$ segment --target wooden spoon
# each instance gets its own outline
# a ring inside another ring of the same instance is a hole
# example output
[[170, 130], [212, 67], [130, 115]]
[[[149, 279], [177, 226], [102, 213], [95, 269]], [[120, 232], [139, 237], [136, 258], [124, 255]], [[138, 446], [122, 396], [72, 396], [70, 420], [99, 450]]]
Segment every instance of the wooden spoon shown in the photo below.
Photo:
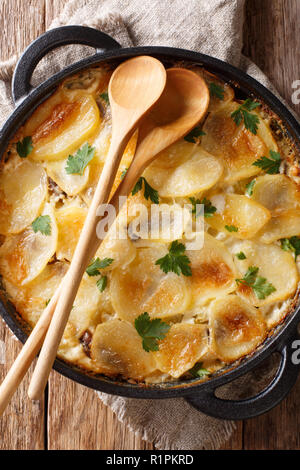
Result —
[[[42, 344], [58, 301], [60, 299], [56, 318], [60, 317], [59, 326], [57, 320], [52, 326], [57, 333], [57, 342], [52, 347], [53, 355], [48, 357], [49, 352], [47, 348], [46, 356], [48, 367], [52, 366], [58, 344], [65, 327], [70, 307], [77, 292], [79, 284], [87, 264], [90, 260], [90, 252], [96, 233], [95, 228], [97, 224], [96, 209], [101, 204], [107, 202], [116, 174], [122, 154], [131, 135], [137, 127], [144, 116], [160, 97], [165, 86], [166, 80], [166, 72], [161, 62], [151, 56], [141, 56], [129, 60], [121, 64], [112, 75], [109, 86], [109, 96], [111, 107], [113, 124], [111, 145], [84, 227], [69, 270], [62, 283], [46, 308], [0, 387], [0, 417], [24, 376]], [[44, 384], [48, 377], [48, 370], [44, 369]], [[61, 310], [67, 312], [64, 318], [59, 316]], [[45, 355], [41, 356], [40, 366], [45, 359]], [[40, 395], [33, 392], [33, 396]]]
[[187, 69], [179, 68], [172, 68], [167, 70], [167, 83], [163, 93], [159, 100], [145, 118], [139, 130], [139, 134], [136, 151], [134, 158], [122, 181], [110, 201], [117, 211], [119, 207], [119, 196], [128, 196], [134, 185], [142, 174], [147, 166], [157, 157], [160, 152], [184, 136], [200, 122], [207, 112], [210, 98], [209, 91], [204, 80], [195, 73]]
[[[203, 79], [193, 72], [186, 69], [174, 68], [167, 71], [167, 85], [158, 102], [145, 118], [140, 130], [136, 154], [124, 179], [111, 201], [117, 211], [119, 207], [118, 200], [121, 195], [128, 195], [133, 186], [144, 170], [160, 151], [167, 147], [188, 133], [203, 117], [207, 110], [209, 102], [209, 91]], [[88, 215], [68, 272], [64, 284], [67, 294], [60, 295], [55, 312], [45, 339], [30, 385], [28, 394], [31, 399], [39, 399], [45, 387], [75, 298], [80, 282], [85, 270], [87, 263], [101, 244], [101, 240], [95, 236], [96, 232], [96, 226], [100, 219], [95, 215], [100, 199], [96, 193]], [[119, 104], [126, 105], [126, 93], [118, 94]], [[112, 96], [116, 89], [110, 85], [110, 92]], [[111, 170], [106, 176], [111, 176]], [[97, 204], [94, 203], [96, 197]]]
[[69, 268], [63, 282], [63, 289], [60, 295], [33, 374], [27, 395], [32, 399], [39, 399], [44, 391], [64, 331], [84, 272], [94, 253], [93, 247], [97, 245], [98, 240], [96, 230], [99, 219], [97, 215], [98, 207], [107, 202], [112, 188], [123, 152], [129, 139], [145, 114], [152, 107], [162, 94], [166, 83], [166, 72], [161, 62], [149, 56], [141, 56], [129, 60], [121, 64], [113, 73], [109, 85], [109, 98], [112, 115], [112, 135], [110, 148], [90, 207], [77, 245]]

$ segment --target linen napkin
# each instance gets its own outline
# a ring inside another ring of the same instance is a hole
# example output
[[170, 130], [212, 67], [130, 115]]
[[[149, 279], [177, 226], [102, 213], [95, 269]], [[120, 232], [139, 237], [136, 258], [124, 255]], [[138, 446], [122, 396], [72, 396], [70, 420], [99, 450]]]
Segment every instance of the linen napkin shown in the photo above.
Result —
[[[53, 21], [51, 28], [69, 24], [80, 24], [96, 28], [112, 36], [124, 47], [150, 45], [171, 46], [189, 49], [214, 56], [243, 69], [266, 86], [273, 88], [267, 78], [254, 63], [241, 55], [244, 11], [244, 0], [143, 0], [72, 0], [67, 2], [60, 16]], [[157, 449], [180, 450], [205, 449], [218, 449], [230, 438], [236, 426], [234, 422], [217, 420], [198, 412], [183, 399], [149, 400], [139, 400], [113, 396], [98, 392], [99, 398], [116, 413], [119, 420], [144, 439], [154, 443]], [[272, 357], [253, 373], [252, 372], [219, 390], [218, 395], [224, 398], [237, 399], [256, 394], [271, 380], [276, 368], [275, 359]], [[34, 86], [71, 63], [93, 53], [92, 49], [80, 46], [67, 46], [49, 54], [41, 62], [37, 68], [32, 81]], [[1, 109], [0, 124], [3, 123], [13, 108], [10, 92], [10, 81], [18, 57], [12, 57], [8, 60], [0, 63], [0, 97]]]

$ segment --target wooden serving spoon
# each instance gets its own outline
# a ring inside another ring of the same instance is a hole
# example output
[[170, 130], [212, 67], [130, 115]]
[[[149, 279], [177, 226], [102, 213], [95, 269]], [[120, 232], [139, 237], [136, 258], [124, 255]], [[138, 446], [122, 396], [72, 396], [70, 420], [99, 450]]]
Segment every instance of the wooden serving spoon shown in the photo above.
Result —
[[187, 69], [179, 68], [172, 68], [167, 70], [167, 83], [163, 93], [159, 100], [145, 118], [139, 129], [139, 135], [135, 155], [131, 164], [119, 186], [110, 201], [117, 212], [119, 207], [119, 197], [129, 195], [134, 185], [142, 174], [147, 166], [157, 157], [160, 152], [186, 135], [202, 120], [206, 113], [208, 108], [210, 97], [208, 88], [204, 80], [195, 73]]
[[[186, 69], [174, 68], [167, 71], [167, 84], [158, 102], [146, 116], [140, 128], [136, 153], [123, 181], [114, 195], [110, 203], [118, 210], [119, 206], [119, 196], [129, 194], [133, 186], [144, 170], [157, 155], [161, 151], [188, 133], [203, 117], [207, 110], [209, 102], [209, 91], [203, 79], [193, 72]], [[102, 242], [96, 235], [96, 227], [99, 220], [96, 213], [100, 198], [96, 195], [97, 204], [94, 203], [95, 197], [88, 215], [68, 272], [64, 284], [67, 293], [60, 296], [35, 369], [30, 384], [28, 394], [31, 399], [39, 399], [46, 385], [73, 303], [88, 261], [94, 254]], [[124, 93], [118, 98], [120, 103], [126, 103], [126, 94]], [[110, 93], [114, 94], [114, 87], [110, 86]], [[83, 242], [86, 248], [83, 252], [82, 246]], [[112, 173], [107, 173], [108, 178]]]
[[[58, 343], [52, 347], [53, 353], [51, 359], [47, 356], [47, 362], [52, 364], [60, 338], [64, 330], [66, 321], [84, 271], [90, 259], [90, 253], [96, 233], [97, 218], [96, 213], [98, 206], [108, 200], [122, 154], [130, 137], [144, 116], [160, 97], [165, 86], [166, 80], [166, 71], [161, 62], [151, 56], [139, 56], [122, 63], [113, 73], [109, 85], [109, 97], [111, 106], [113, 126], [111, 143], [109, 151], [86, 221], [69, 270], [61, 285], [52, 298], [29, 337], [0, 387], [0, 417], [40, 348], [47, 331], [56, 306], [58, 303], [57, 318], [61, 309], [68, 313], [60, 319], [59, 329], [56, 334]], [[49, 371], [44, 370], [44, 376], [47, 381]], [[52, 324], [52, 328], [58, 327], [57, 321]], [[41, 363], [46, 357], [42, 356]]]

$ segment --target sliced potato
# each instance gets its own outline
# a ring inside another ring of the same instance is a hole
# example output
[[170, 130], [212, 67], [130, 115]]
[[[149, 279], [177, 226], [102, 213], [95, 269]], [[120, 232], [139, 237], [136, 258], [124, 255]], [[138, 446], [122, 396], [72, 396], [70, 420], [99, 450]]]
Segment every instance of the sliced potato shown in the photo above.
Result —
[[100, 120], [100, 116], [98, 107], [93, 97], [83, 92], [78, 92], [69, 96], [58, 91], [39, 107], [33, 114], [24, 127], [24, 136], [32, 135], [33, 149], [30, 154], [30, 158], [39, 161], [48, 160], [58, 160], [66, 158], [80, 147], [96, 129]]
[[90, 278], [85, 274], [82, 280], [77, 294], [74, 303], [73, 307], [70, 313], [69, 321], [75, 329], [75, 334], [78, 338], [91, 326], [96, 326], [99, 322], [101, 318], [101, 313], [98, 309], [99, 305], [100, 307], [101, 295], [96, 283], [95, 278]]
[[83, 207], [74, 204], [70, 204], [72, 205], [62, 207], [55, 211], [55, 215], [57, 223], [58, 231], [58, 240], [57, 244], [56, 255], [57, 259], [64, 259], [71, 261], [82, 230], [87, 213], [87, 208]]
[[263, 155], [268, 155], [270, 150], [278, 151], [278, 148], [270, 130], [264, 122], [260, 118], [259, 129], [256, 136], [245, 128], [244, 123], [237, 127], [230, 115], [240, 106], [235, 102], [230, 102], [215, 112], [210, 114], [206, 120], [203, 129], [205, 133], [201, 141], [202, 146], [206, 151], [219, 158], [224, 166], [224, 179], [226, 183], [233, 183], [241, 179], [250, 177], [256, 175], [261, 171], [259, 167], [253, 165], [254, 162]]
[[162, 197], [180, 197], [192, 195], [208, 189], [214, 185], [222, 175], [223, 167], [219, 159], [208, 153], [201, 147], [191, 143], [181, 140], [159, 154], [159, 155], [147, 169], [145, 172], [145, 176], [149, 184], [157, 190]]
[[222, 361], [234, 361], [252, 352], [262, 341], [266, 336], [267, 331], [265, 322], [263, 317], [259, 310], [235, 295], [230, 295], [214, 301], [210, 306], [209, 325], [210, 337], [211, 341], [210, 345], [213, 351]]
[[[145, 210], [145, 213], [138, 216], [129, 224], [128, 231], [132, 239], [142, 241], [150, 240], [161, 243], [169, 243], [175, 240], [182, 239], [185, 231], [192, 227], [192, 221], [191, 212], [186, 208], [174, 203], [175, 204], [161, 204], [152, 206], [150, 211]], [[138, 246], [142, 246], [140, 242]]]
[[153, 353], [158, 369], [165, 373], [166, 373], [175, 378], [179, 377], [193, 367], [197, 361], [200, 361], [208, 349], [208, 337], [206, 325], [194, 324], [182, 324], [184, 323], [172, 325], [165, 338], [159, 342], [159, 351]]
[[191, 261], [192, 277], [190, 277], [193, 306], [200, 306], [204, 304], [209, 300], [223, 295], [232, 292], [236, 289], [236, 269], [233, 261], [232, 256], [224, 244], [205, 232], [204, 235], [204, 245], [202, 249], [190, 251], [187, 249], [186, 254]]
[[0, 270], [2, 275], [15, 285], [24, 285], [36, 278], [40, 274], [54, 254], [57, 246], [57, 226], [52, 207], [48, 202], [44, 207], [42, 214], [43, 216], [47, 215], [50, 217], [51, 229], [51, 235], [44, 235], [39, 231], [35, 233], [30, 225], [21, 233], [16, 235], [8, 236], [0, 249]]
[[68, 264], [63, 262], [56, 262], [47, 265], [43, 270], [33, 281], [21, 286], [22, 285], [16, 286], [4, 278], [4, 283], [5, 289], [20, 315], [26, 321], [32, 326], [34, 326], [38, 320], [41, 314], [59, 286], [63, 278], [67, 271]]
[[274, 214], [290, 209], [294, 209], [300, 206], [300, 192], [298, 187], [292, 179], [283, 174], [270, 175], [266, 174], [257, 178], [253, 187], [253, 191], [252, 198], [268, 209]]
[[90, 164], [86, 167], [82, 175], [78, 174], [68, 174], [66, 171], [67, 162], [68, 158], [56, 161], [51, 161], [47, 162], [46, 169], [48, 174], [55, 183], [69, 196], [75, 196], [84, 189], [87, 184], [89, 178]]
[[17, 159], [15, 165], [11, 166], [8, 165], [4, 167], [0, 175], [0, 234], [18, 233], [25, 229], [38, 215], [47, 195], [47, 176], [45, 171], [41, 165], [32, 162], [27, 159]]
[[264, 243], [269, 244], [273, 242], [282, 238], [287, 238], [300, 235], [300, 214], [299, 209], [291, 209], [272, 217], [270, 220], [257, 235], [260, 241]]
[[210, 93], [210, 102], [209, 104], [208, 113], [212, 112], [218, 109], [234, 99], [234, 92], [232, 88], [229, 84], [225, 83], [218, 77], [207, 71], [201, 67], [193, 67], [192, 70], [204, 79], [209, 89], [210, 89], [212, 84], [217, 85], [223, 92], [223, 99], [221, 99], [211, 92]]
[[242, 241], [236, 248], [237, 252], [241, 251], [246, 255], [246, 260], [240, 260], [235, 256], [235, 262], [241, 275], [237, 277], [242, 278], [250, 266], [259, 267], [258, 275], [264, 278], [275, 287], [276, 291], [267, 296], [265, 299], [258, 299], [250, 286], [242, 284], [238, 286], [238, 293], [252, 304], [258, 307], [263, 305], [267, 305], [279, 301], [287, 299], [295, 293], [299, 279], [297, 268], [292, 254], [283, 250], [278, 245], [267, 245], [250, 241]]
[[[246, 239], [254, 237], [257, 232], [271, 219], [271, 212], [259, 203], [243, 195], [233, 194], [225, 194], [225, 204], [222, 214], [216, 213], [211, 217], [206, 220], [210, 225], [218, 230], [223, 231], [239, 239]], [[229, 232], [226, 228], [226, 226], [234, 226], [238, 230]]]
[[120, 375], [125, 378], [129, 378], [137, 380], [142, 380], [156, 368], [152, 353], [145, 351], [142, 346], [142, 339], [138, 334], [133, 325], [125, 321], [119, 320], [112, 320], [105, 323], [98, 325], [92, 339], [91, 348], [91, 356], [97, 366], [101, 369], [103, 373], [109, 376], [116, 376]]
[[64, 80], [61, 86], [64, 93], [69, 93], [76, 92], [80, 89], [94, 96], [105, 91], [106, 91], [109, 80], [112, 72], [106, 69], [102, 66], [99, 66], [91, 68], [82, 71], [75, 75], [73, 75]]
[[120, 235], [125, 238], [118, 238], [118, 231], [115, 236], [113, 231], [114, 225], [111, 229], [107, 235], [102, 242], [96, 253], [96, 257], [99, 257], [100, 259], [109, 258], [113, 259], [113, 263], [108, 267], [103, 269], [102, 272], [108, 271], [112, 269], [121, 268], [123, 269], [133, 261], [136, 255], [136, 248], [133, 242], [128, 238], [127, 233], [123, 228], [120, 220], [118, 217], [116, 224], [120, 223], [120, 225], [116, 228], [120, 230]]
[[155, 262], [162, 257], [168, 252], [166, 247], [162, 246], [158, 246], [155, 248], [142, 248], [137, 251], [137, 255], [132, 263], [124, 269], [113, 270], [110, 286], [112, 304], [119, 317], [125, 320], [132, 322], [138, 316], [144, 312], [148, 312], [151, 317], [158, 317], [162, 318], [184, 312], [189, 304], [191, 295], [186, 277], [177, 275], [171, 272], [165, 274]]

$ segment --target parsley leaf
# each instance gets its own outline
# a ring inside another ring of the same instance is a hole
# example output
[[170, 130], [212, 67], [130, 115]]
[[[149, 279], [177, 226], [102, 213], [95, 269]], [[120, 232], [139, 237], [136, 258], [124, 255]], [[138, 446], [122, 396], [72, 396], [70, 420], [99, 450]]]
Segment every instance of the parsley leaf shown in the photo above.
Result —
[[122, 180], [125, 176], [128, 170], [128, 168], [125, 168], [121, 173], [120, 177], [121, 179]]
[[145, 312], [135, 319], [135, 327], [138, 333], [141, 337], [143, 339], [142, 344], [144, 350], [148, 352], [151, 351], [159, 351], [159, 346], [157, 340], [165, 339], [166, 333], [170, 330], [170, 325], [169, 325], [158, 318], [151, 320], [149, 314]]
[[241, 251], [242, 252], [237, 253], [236, 256], [239, 260], [243, 260], [246, 259], [246, 255]]
[[291, 251], [295, 254], [295, 260], [300, 253], [300, 237], [296, 236], [294, 236], [290, 238], [285, 238], [280, 240], [281, 242], [281, 248], [286, 251]]
[[163, 257], [157, 260], [155, 264], [160, 266], [160, 267], [164, 273], [173, 272], [178, 275], [182, 274], [186, 276], [191, 276], [192, 274], [190, 266], [190, 260], [184, 253], [186, 248], [183, 244], [178, 242], [178, 240], [174, 240], [169, 247], [169, 253]]
[[22, 141], [18, 141], [16, 145], [17, 152], [18, 154], [21, 158], [25, 158], [30, 154], [33, 149], [32, 139], [31, 136], [26, 136], [28, 137], [24, 137]]
[[100, 94], [100, 98], [108, 104], [109, 104], [109, 97], [108, 92], [102, 92], [104, 93]]
[[195, 217], [199, 216], [199, 213], [197, 213], [197, 207], [195, 206], [202, 204], [204, 205], [204, 217], [207, 218], [212, 217], [215, 212], [216, 212], [217, 208], [212, 205], [211, 201], [207, 200], [209, 199], [203, 198], [202, 200], [198, 199], [193, 198], [195, 197], [190, 197], [189, 199], [193, 207], [192, 208], [192, 212], [195, 216]]
[[47, 299], [45, 303], [46, 308], [50, 302], [51, 299]]
[[245, 275], [244, 278], [240, 279], [236, 279], [237, 284], [242, 283], [250, 285], [254, 283], [255, 281], [255, 279], [260, 268], [251, 266], [251, 267], [248, 268], [248, 270]]
[[253, 194], [253, 190], [256, 180], [254, 179], [246, 185], [246, 189], [245, 194], [249, 196], [252, 196]]
[[255, 114], [252, 114], [249, 112], [260, 106], [261, 103], [255, 102], [248, 98], [244, 102], [244, 103], [237, 108], [237, 110], [232, 113], [231, 116], [237, 126], [239, 126], [243, 120], [246, 128], [255, 135], [257, 134], [258, 125], [259, 121], [259, 117]]
[[91, 263], [88, 266], [86, 270], [86, 273], [90, 276], [96, 276], [100, 274], [100, 269], [103, 269], [110, 265], [114, 260], [110, 258], [105, 258], [102, 260], [99, 259], [99, 257], [95, 258], [97, 259], [92, 259]]
[[210, 95], [220, 99], [220, 100], [224, 100], [224, 89], [219, 85], [213, 82], [211, 82], [209, 86]]
[[144, 196], [146, 200], [150, 199], [153, 203], [158, 204], [159, 204], [159, 196], [158, 191], [151, 187], [147, 181], [144, 177], [140, 177], [134, 187], [132, 191], [132, 195], [134, 195], [142, 189], [143, 181], [144, 183]]
[[204, 131], [203, 132], [200, 126], [197, 126], [189, 132], [184, 138], [187, 142], [194, 143], [195, 143], [200, 136], [206, 135]]
[[77, 174], [82, 175], [86, 167], [93, 158], [95, 153], [95, 148], [90, 146], [88, 143], [85, 143], [76, 153], [75, 155], [69, 155], [67, 162], [67, 166], [65, 168], [67, 174]]
[[39, 231], [44, 235], [51, 235], [51, 220], [49, 215], [44, 215], [46, 216], [38, 216], [32, 223], [32, 227], [34, 232], [36, 233]]
[[101, 276], [96, 283], [97, 286], [100, 292], [103, 292], [105, 289], [107, 285], [107, 276]]
[[267, 282], [266, 278], [259, 276], [258, 275], [259, 268], [257, 267], [250, 266], [244, 277], [240, 279], [236, 279], [237, 284], [242, 284], [247, 285], [253, 289], [253, 291], [258, 299], [264, 299], [272, 293], [276, 291], [276, 288], [272, 284]]
[[237, 227], [233, 225], [225, 225], [225, 229], [230, 232], [238, 232], [238, 227]]
[[210, 375], [210, 372], [206, 369], [202, 367], [202, 363], [200, 362], [196, 362], [192, 369], [189, 370], [189, 372], [192, 376], [196, 378], [199, 377], [204, 377]]
[[259, 159], [255, 161], [252, 165], [256, 166], [260, 168], [269, 174], [275, 174], [279, 173], [280, 166], [281, 162], [281, 157], [280, 153], [270, 150], [269, 154], [270, 158], [263, 156]]
[[258, 276], [252, 286], [252, 288], [254, 292], [258, 299], [264, 299], [272, 293], [276, 291], [276, 289], [272, 284], [267, 282], [266, 278]]

